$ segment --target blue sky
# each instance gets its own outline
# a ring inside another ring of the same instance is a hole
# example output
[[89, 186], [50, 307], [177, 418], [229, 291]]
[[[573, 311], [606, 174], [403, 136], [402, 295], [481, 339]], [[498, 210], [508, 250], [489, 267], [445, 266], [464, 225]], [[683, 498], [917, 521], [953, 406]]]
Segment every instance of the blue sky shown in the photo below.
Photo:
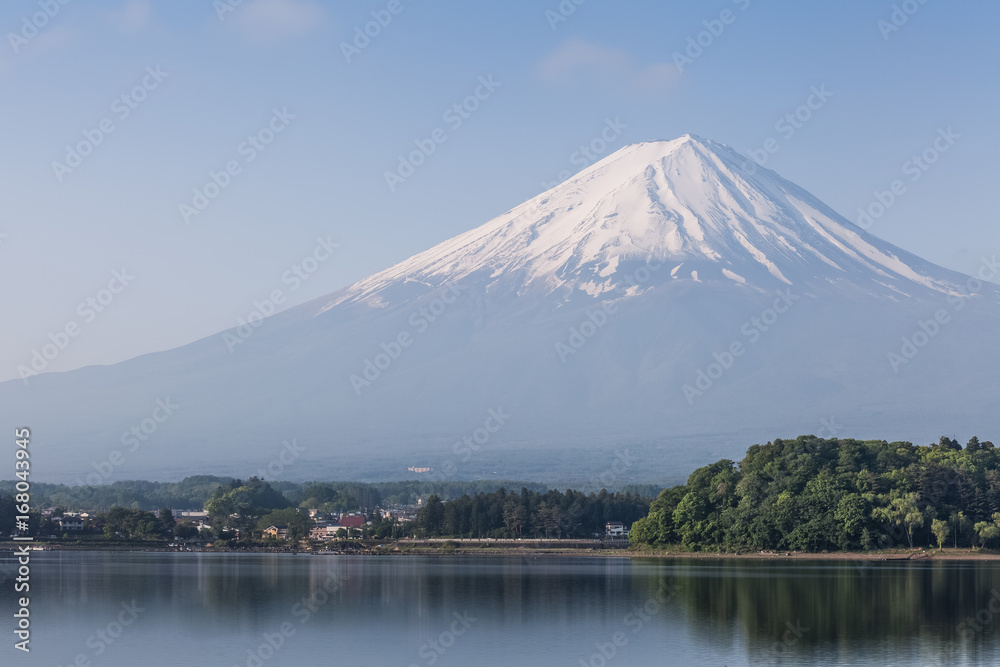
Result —
[[[766, 165], [808, 189], [852, 220], [897, 178], [906, 189], [869, 230], [940, 265], [970, 273], [999, 249], [996, 206], [1000, 49], [994, 33], [1000, 10], [994, 3], [874, 2], [803, 3], [718, 0], [713, 2], [534, 2], [227, 0], [182, 3], [147, 0], [11, 0], [0, 5], [0, 119], [0, 264], [7, 324], [0, 356], [0, 379], [16, 377], [16, 367], [73, 323], [80, 328], [46, 369], [63, 370], [174, 347], [233, 326], [274, 289], [283, 290], [282, 309], [335, 290], [507, 211], [564, 175], [629, 143], [695, 133], [758, 154], [772, 138]], [[903, 166], [949, 128], [957, 138], [912, 180]], [[435, 148], [407, 178], [387, 186], [386, 172], [428, 140]], [[818, 89], [831, 93], [800, 122], [780, 124]], [[290, 268], [319, 255], [307, 280], [289, 278]], [[605, 148], [585, 157], [578, 148], [607, 140]], [[318, 238], [340, 245], [332, 254], [320, 249]], [[78, 163], [66, 150], [84, 143]], [[355, 40], [365, 26], [376, 37]]]

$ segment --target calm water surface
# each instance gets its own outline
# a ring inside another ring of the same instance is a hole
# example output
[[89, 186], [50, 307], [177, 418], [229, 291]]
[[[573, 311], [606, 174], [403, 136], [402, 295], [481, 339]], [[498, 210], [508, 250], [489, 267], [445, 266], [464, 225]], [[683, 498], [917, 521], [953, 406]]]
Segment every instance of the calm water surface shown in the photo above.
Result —
[[[306, 665], [396, 666], [711, 665], [1000, 665], [993, 611], [1000, 613], [1000, 566], [988, 563], [711, 561], [580, 558], [355, 557], [260, 554], [210, 554], [37, 552], [32, 564], [33, 649], [29, 657], [12, 648], [12, 635], [5, 627], [2, 665], [22, 665], [89, 665], [262, 667]], [[3, 584], [2, 613], [12, 631], [13, 593], [10, 579]], [[4, 554], [0, 565], [10, 574], [10, 554]]]

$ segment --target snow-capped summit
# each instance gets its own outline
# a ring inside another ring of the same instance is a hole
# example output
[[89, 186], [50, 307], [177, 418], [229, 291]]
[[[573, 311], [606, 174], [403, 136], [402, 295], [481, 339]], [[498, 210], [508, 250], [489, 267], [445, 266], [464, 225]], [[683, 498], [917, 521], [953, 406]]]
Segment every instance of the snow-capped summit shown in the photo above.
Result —
[[[168, 478], [198, 472], [246, 476], [265, 468], [292, 438], [307, 453], [281, 468], [284, 478], [379, 478], [408, 476], [407, 466], [433, 467], [442, 478], [592, 479], [615, 469], [613, 485], [637, 478], [660, 481], [726, 455], [737, 457], [753, 442], [801, 433], [930, 441], [956, 431], [996, 438], [995, 339], [1000, 327], [1000, 289], [928, 263], [861, 230], [801, 188], [714, 141], [689, 136], [629, 145], [556, 186], [488, 222], [342, 290], [271, 317], [256, 328], [226, 332], [180, 348], [116, 364], [0, 384], [0, 403], [25, 423], [46, 425], [45, 444], [34, 453], [33, 466], [51, 479], [82, 480], [119, 445], [123, 434], [165, 399], [180, 407], [112, 478]], [[622, 448], [641, 464], [621, 469]]]
[[649, 261], [670, 263], [671, 280], [723, 280], [765, 290], [782, 285], [852, 282], [865, 289], [908, 295], [913, 289], [929, 289], [948, 294], [956, 291], [955, 277], [934, 276], [937, 268], [864, 232], [804, 190], [743, 157], [725, 145], [688, 134], [677, 139], [630, 144], [568, 180], [484, 224], [361, 281], [327, 305], [377, 296], [384, 306], [392, 303], [386, 290], [403, 280], [418, 281], [433, 286], [476, 278], [483, 286], [506, 286], [522, 294], [532, 286], [567, 297], [579, 289], [595, 297], [621, 288], [621, 268]]

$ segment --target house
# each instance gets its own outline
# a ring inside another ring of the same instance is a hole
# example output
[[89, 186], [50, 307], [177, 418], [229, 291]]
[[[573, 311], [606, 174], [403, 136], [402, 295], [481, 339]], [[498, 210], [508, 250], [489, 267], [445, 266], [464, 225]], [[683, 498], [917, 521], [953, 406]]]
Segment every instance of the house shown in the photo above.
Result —
[[338, 531], [344, 528], [338, 525], [324, 522], [313, 526], [310, 530], [309, 538], [311, 539], [325, 541], [336, 539]]
[[265, 536], [272, 537], [281, 540], [286, 540], [289, 536], [289, 531], [288, 526], [284, 525], [277, 526], [275, 525], [271, 525], [263, 531]]
[[379, 511], [382, 518], [388, 520], [395, 520], [401, 522], [411, 521], [416, 519], [416, 513], [404, 508], [398, 508], [394, 507], [389, 509], [380, 509]]
[[84, 523], [82, 519], [78, 517], [68, 516], [61, 517], [57, 517], [53, 520], [63, 532], [76, 531], [82, 531], [84, 527]]
[[621, 538], [628, 537], [629, 532], [622, 522], [608, 522], [606, 525], [606, 536], [610, 538]]
[[353, 528], [361, 529], [367, 522], [366, 516], [354, 514], [356, 515], [347, 515], [341, 516], [339, 523], [339, 527], [348, 528], [348, 529]]

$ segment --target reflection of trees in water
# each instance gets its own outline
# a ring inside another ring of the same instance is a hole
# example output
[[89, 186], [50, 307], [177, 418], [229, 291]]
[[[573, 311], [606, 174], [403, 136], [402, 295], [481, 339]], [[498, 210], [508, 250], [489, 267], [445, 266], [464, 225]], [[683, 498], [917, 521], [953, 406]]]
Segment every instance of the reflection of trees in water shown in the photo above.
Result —
[[572, 561], [565, 558], [512, 557], [481, 560], [459, 559], [440, 563], [424, 570], [409, 589], [399, 590], [397, 601], [418, 610], [442, 609], [452, 611], [474, 609], [489, 618], [489, 622], [500, 626], [539, 622], [567, 625], [600, 619], [613, 625], [620, 622], [630, 601], [630, 566], [626, 559], [603, 560], [599, 568], [594, 560]]
[[[641, 631], [669, 642], [683, 633], [705, 646], [745, 646], [752, 663], [767, 662], [767, 650], [780, 643], [790, 624], [809, 629], [786, 650], [804, 664], [837, 655], [849, 665], [860, 651], [919, 645], [929, 658], [961, 655], [972, 664], [989, 662], [995, 651], [999, 617], [962, 636], [960, 625], [987, 607], [993, 589], [1000, 591], [1000, 568], [988, 563], [796, 562], [792, 561], [526, 558], [320, 557], [265, 554], [107, 554], [58, 554], [63, 566], [38, 578], [47, 598], [59, 598], [68, 610], [86, 607], [98, 619], [117, 611], [119, 603], [135, 599], [150, 618], [164, 612], [197, 634], [265, 631], [285, 621], [300, 622], [290, 615], [295, 604], [323, 588], [332, 575], [338, 579], [309, 621], [332, 631], [377, 622], [389, 627], [414, 626], [431, 637], [454, 612], [469, 612], [493, 632], [515, 631], [534, 623], [553, 630], [593, 626], [632, 633], [625, 618], [672, 582], [673, 598], [656, 612]], [[955, 653], [944, 653], [943, 646], [951, 641]]]
[[[750, 653], [763, 654], [786, 636], [791, 638], [787, 648], [789, 656], [841, 644], [854, 650], [867, 643], [917, 640], [929, 647], [948, 648], [972, 655], [985, 648], [994, 650], [994, 625], [1000, 624], [1000, 614], [980, 631], [970, 631], [962, 623], [986, 607], [994, 589], [1000, 591], [1000, 569], [985, 563], [953, 563], [829, 562], [795, 563], [739, 560], [735, 561], [673, 561], [661, 568], [672, 573], [677, 584], [676, 601], [688, 614], [690, 631], [703, 642], [719, 642], [719, 631], [725, 629], [747, 636]], [[788, 632], [789, 625], [809, 628], [800, 637]], [[654, 577], [645, 582], [649, 591], [658, 584]]]
[[[316, 593], [320, 594], [311, 622], [332, 625], [357, 622], [360, 617], [386, 623], [415, 616], [433, 630], [455, 612], [468, 611], [496, 626], [541, 622], [571, 623], [601, 620], [617, 626], [630, 608], [644, 600], [637, 599], [628, 559], [607, 560], [521, 557], [480, 559], [423, 557], [321, 557], [256, 554], [252, 556], [220, 555], [181, 576], [177, 570], [165, 580], [174, 579], [172, 601], [167, 590], [163, 602], [176, 605], [196, 605], [238, 627], [271, 616], [287, 616], [294, 605]], [[329, 600], [322, 592], [332, 576], [337, 581]]]
[[325, 583], [332, 565], [326, 559], [284, 556], [277, 554], [139, 554], [116, 552], [90, 553], [58, 553], [60, 565], [50, 573], [43, 570], [38, 585], [48, 599], [57, 597], [62, 608], [71, 609], [85, 607], [99, 619], [106, 615], [113, 619], [121, 602], [135, 600], [138, 605], [147, 609], [146, 616], [162, 613], [171, 615], [197, 632], [228, 632], [288, 620], [293, 605]]

